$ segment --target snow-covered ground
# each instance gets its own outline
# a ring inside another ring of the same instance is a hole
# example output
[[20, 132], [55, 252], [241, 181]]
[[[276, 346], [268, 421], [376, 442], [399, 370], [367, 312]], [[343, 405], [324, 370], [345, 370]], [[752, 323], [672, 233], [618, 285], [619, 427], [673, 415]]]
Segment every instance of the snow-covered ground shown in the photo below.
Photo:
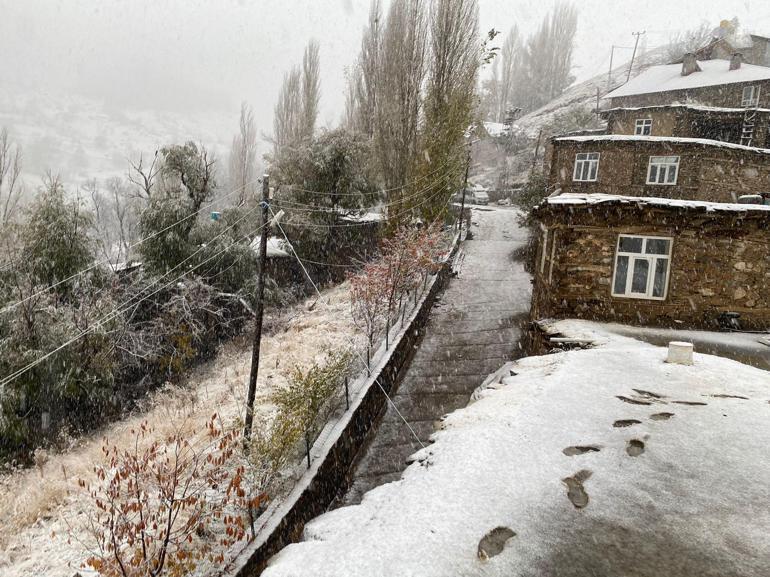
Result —
[[[226, 422], [232, 422], [242, 414], [251, 356], [250, 338], [228, 343], [217, 357], [194, 372], [185, 385], [158, 392], [147, 404], [146, 409], [101, 430], [64, 453], [51, 455], [41, 472], [35, 469], [0, 476], [0, 576], [5, 577], [71, 577], [79, 568], [86, 554], [77, 542], [68, 543], [68, 534], [79, 535], [86, 520], [84, 494], [77, 489], [77, 479], [92, 479], [94, 465], [101, 460], [102, 437], [107, 437], [119, 447], [126, 447], [134, 439], [131, 430], [146, 420], [160, 437], [182, 425], [193, 435], [200, 434], [207, 419], [216, 411]], [[282, 318], [272, 319], [280, 330], [263, 339], [257, 395], [256, 422], [260, 421], [260, 414], [271, 410], [270, 397], [276, 387], [285, 384], [287, 375], [295, 364], [305, 365], [322, 359], [325, 350], [348, 346], [355, 329], [351, 318], [347, 283], [324, 292], [323, 303], [312, 307], [313, 298], [290, 309]]]
[[770, 495], [767, 480], [770, 475], [770, 377], [767, 372], [719, 357], [696, 354], [694, 366], [666, 364], [666, 349], [609, 333], [598, 326], [578, 321], [557, 321], [552, 329], [560, 334], [594, 341], [594, 348], [526, 358], [513, 363], [477, 395], [475, 403], [446, 417], [434, 443], [418, 453], [400, 481], [384, 485], [367, 494], [360, 505], [338, 509], [307, 524], [303, 542], [288, 547], [273, 559], [264, 576], [506, 575], [765, 576], [770, 555]]

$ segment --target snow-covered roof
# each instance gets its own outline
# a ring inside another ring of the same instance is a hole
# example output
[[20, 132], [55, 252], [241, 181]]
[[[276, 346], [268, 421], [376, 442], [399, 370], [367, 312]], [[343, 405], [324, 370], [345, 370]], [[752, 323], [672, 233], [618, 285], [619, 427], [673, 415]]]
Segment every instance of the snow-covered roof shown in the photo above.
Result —
[[[291, 256], [289, 252], [286, 250], [285, 241], [277, 237], [269, 237], [267, 243], [267, 257], [283, 258]], [[258, 252], [261, 240], [261, 236], [256, 236], [252, 241], [250, 247], [256, 252]]]
[[611, 98], [714, 86], [736, 83], [770, 80], [770, 68], [743, 63], [739, 69], [730, 71], [728, 60], [707, 60], [698, 62], [701, 70], [686, 76], [681, 76], [682, 64], [675, 64], [652, 66], [622, 86], [607, 94], [604, 98]]
[[[617, 107], [600, 110], [601, 115], [613, 112], [634, 111], [640, 111], [677, 108], [706, 112], [723, 113], [736, 113], [743, 114], [747, 110], [744, 108], [716, 107], [690, 103], [683, 103], [675, 102], [670, 104], [656, 105], [633, 107]], [[764, 108], [752, 108], [752, 111], [767, 113], [770, 109]]]
[[597, 193], [564, 193], [546, 198], [540, 206], [546, 205], [551, 206], [594, 206], [602, 204], [612, 204], [659, 207], [666, 208], [680, 208], [698, 210], [709, 212], [751, 212], [764, 213], [770, 217], [770, 205], [706, 202], [708, 201], [684, 200], [666, 198], [627, 196]]
[[[270, 561], [263, 577], [419, 576], [423, 577], [513, 575], [666, 575], [671, 567], [685, 567], [688, 575], [734, 574], [736, 566], [745, 577], [766, 576], [766, 559], [770, 558], [770, 516], [765, 515], [770, 461], [766, 456], [770, 428], [767, 372], [726, 359], [695, 353], [693, 366], [667, 364], [666, 349], [585, 327], [578, 321], [559, 321], [553, 329], [564, 335], [583, 337], [596, 343], [593, 348], [525, 358], [502, 368], [484, 389], [478, 390], [471, 405], [445, 417], [433, 443], [416, 453], [401, 479], [366, 493], [360, 505], [337, 508], [306, 524], [302, 542], [290, 545]], [[498, 536], [487, 549], [491, 554], [487, 559], [478, 551], [486, 535]]]
[[561, 136], [552, 139], [555, 141], [592, 142], [616, 141], [621, 142], [654, 142], [674, 144], [688, 144], [733, 149], [759, 153], [764, 154], [770, 154], [770, 149], [747, 146], [733, 143], [701, 138], [657, 136], [627, 135], [619, 134], [599, 135]]
[[385, 215], [381, 213], [377, 212], [368, 212], [360, 214], [346, 214], [341, 217], [341, 220], [352, 222], [362, 223], [371, 222], [379, 222], [385, 220]]
[[486, 131], [491, 137], [498, 137], [507, 133], [509, 129], [504, 123], [492, 122], [485, 121], [483, 124]]

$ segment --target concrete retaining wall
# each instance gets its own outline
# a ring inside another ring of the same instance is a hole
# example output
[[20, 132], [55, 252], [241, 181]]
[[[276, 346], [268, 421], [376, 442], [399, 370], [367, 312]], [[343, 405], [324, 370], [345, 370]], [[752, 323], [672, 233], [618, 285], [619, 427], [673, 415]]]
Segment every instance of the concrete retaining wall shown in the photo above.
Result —
[[223, 574], [235, 577], [256, 577], [263, 571], [271, 557], [290, 543], [299, 541], [306, 523], [325, 512], [334, 499], [348, 488], [352, 472], [351, 468], [370, 431], [388, 400], [374, 380], [379, 379], [383, 389], [389, 393], [397, 383], [408, 364], [419, 341], [435, 298], [445, 286], [451, 273], [451, 265], [459, 244], [456, 238], [451, 252], [440, 271], [432, 280], [430, 287], [388, 351], [380, 360], [358, 396], [351, 401], [351, 409], [334, 428], [321, 457], [315, 460], [306, 474], [276, 512], [276, 518], [269, 523], [245, 549], [233, 565]]

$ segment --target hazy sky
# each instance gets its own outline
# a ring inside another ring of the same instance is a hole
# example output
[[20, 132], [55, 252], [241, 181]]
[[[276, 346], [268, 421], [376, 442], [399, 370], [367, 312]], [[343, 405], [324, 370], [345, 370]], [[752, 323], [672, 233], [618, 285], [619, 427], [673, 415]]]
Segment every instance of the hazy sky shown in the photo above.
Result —
[[[47, 91], [75, 91], [103, 100], [111, 107], [147, 107], [178, 110], [215, 109], [237, 112], [239, 101], [246, 100], [254, 106], [260, 131], [270, 132], [272, 110], [284, 71], [299, 60], [305, 43], [310, 36], [320, 39], [323, 75], [321, 124], [335, 124], [342, 111], [345, 71], [357, 54], [361, 31], [367, 16], [369, 0], [0, 0], [0, 90]], [[736, 16], [752, 31], [770, 33], [770, 0], [581, 0], [576, 3], [580, 11], [574, 72], [581, 80], [607, 69], [611, 44], [632, 45], [631, 31], [646, 30], [649, 48], [664, 43], [673, 32], [698, 25], [703, 19], [717, 24], [720, 19]], [[516, 22], [525, 32], [534, 28], [553, 4], [553, 0], [480, 0], [483, 30], [493, 27], [506, 31]]]

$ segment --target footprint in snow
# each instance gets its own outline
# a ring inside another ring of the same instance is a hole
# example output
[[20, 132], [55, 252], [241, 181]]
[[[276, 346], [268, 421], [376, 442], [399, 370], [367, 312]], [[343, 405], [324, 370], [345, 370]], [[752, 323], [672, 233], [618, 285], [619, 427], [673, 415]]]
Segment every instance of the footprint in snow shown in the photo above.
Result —
[[589, 470], [581, 470], [574, 475], [561, 480], [568, 487], [567, 496], [568, 498], [575, 508], [580, 509], [586, 507], [589, 501], [589, 497], [584, 487], [584, 482], [592, 476], [592, 472]]
[[627, 442], [626, 451], [628, 455], [632, 457], [636, 457], [644, 453], [645, 449], [645, 444], [643, 441], [636, 439], [632, 439]]
[[479, 542], [477, 553], [479, 559], [485, 561], [501, 553], [509, 540], [516, 536], [516, 533], [508, 527], [500, 526], [488, 532]]

